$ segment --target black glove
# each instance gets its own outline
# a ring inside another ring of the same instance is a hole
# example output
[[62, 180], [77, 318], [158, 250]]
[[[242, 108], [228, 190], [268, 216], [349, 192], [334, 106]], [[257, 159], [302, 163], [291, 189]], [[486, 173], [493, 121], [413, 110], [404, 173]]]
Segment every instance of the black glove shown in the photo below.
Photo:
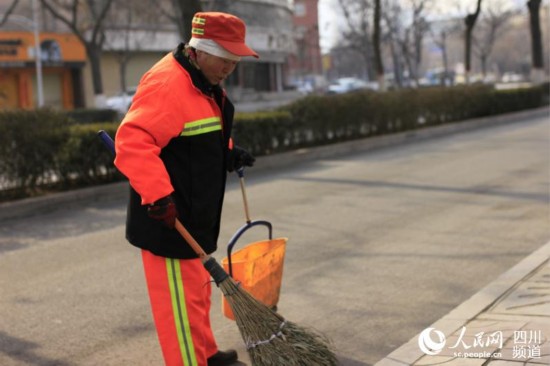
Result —
[[255, 159], [249, 152], [244, 149], [240, 147], [235, 145], [232, 150], [229, 151], [228, 158], [228, 165], [227, 163], [228, 171], [231, 172], [237, 170], [245, 166], [252, 167], [255, 161]]
[[153, 219], [161, 221], [166, 227], [173, 229], [175, 225], [176, 218], [178, 217], [176, 206], [171, 196], [166, 196], [149, 205], [147, 209], [148, 216]]

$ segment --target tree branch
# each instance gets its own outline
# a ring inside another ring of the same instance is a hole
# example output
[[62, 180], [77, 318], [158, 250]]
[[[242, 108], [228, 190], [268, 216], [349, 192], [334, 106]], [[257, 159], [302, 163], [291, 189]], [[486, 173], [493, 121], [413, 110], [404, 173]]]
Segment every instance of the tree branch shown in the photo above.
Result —
[[18, 4], [19, 0], [13, 0], [6, 12], [6, 13], [3, 14], [1, 19], [0, 20], [0, 26], [3, 26], [6, 22], [11, 14], [14, 10]]

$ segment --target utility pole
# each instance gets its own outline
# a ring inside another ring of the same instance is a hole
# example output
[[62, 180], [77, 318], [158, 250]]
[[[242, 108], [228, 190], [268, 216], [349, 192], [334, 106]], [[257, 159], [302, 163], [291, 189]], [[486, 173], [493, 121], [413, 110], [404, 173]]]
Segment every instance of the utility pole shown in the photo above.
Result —
[[44, 106], [43, 82], [42, 71], [42, 63], [40, 43], [39, 30], [39, 22], [38, 5], [37, 0], [32, 0], [33, 26], [35, 49], [36, 79], [37, 77], [37, 104], [39, 108]]

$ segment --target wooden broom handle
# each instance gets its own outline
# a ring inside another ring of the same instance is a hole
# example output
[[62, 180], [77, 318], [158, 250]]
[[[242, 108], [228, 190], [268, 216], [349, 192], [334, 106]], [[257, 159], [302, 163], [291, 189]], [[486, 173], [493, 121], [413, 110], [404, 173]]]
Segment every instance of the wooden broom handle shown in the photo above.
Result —
[[244, 184], [244, 177], [240, 177], [240, 185], [243, 199], [246, 222], [246, 223], [250, 223], [251, 222], [248, 203], [245, 187]]
[[208, 259], [208, 256], [197, 241], [196, 241], [188, 231], [176, 217], [175, 222], [175, 228], [191, 247], [203, 262]]
[[247, 225], [248, 224], [252, 223], [251, 222], [247, 197], [245, 188], [244, 175], [244, 167], [241, 167], [236, 171], [239, 177], [241, 191], [244, 205], [245, 217]]

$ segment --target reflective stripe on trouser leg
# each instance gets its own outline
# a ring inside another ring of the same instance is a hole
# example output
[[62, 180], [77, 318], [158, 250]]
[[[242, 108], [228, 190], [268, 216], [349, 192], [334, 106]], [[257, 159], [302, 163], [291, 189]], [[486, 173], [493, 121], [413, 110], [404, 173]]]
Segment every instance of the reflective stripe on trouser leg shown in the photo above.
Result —
[[142, 257], [154, 321], [166, 366], [207, 366], [206, 358], [217, 352], [217, 347], [212, 332], [209, 319], [211, 290], [210, 277], [199, 259], [180, 260], [156, 256], [147, 251], [142, 251]]

